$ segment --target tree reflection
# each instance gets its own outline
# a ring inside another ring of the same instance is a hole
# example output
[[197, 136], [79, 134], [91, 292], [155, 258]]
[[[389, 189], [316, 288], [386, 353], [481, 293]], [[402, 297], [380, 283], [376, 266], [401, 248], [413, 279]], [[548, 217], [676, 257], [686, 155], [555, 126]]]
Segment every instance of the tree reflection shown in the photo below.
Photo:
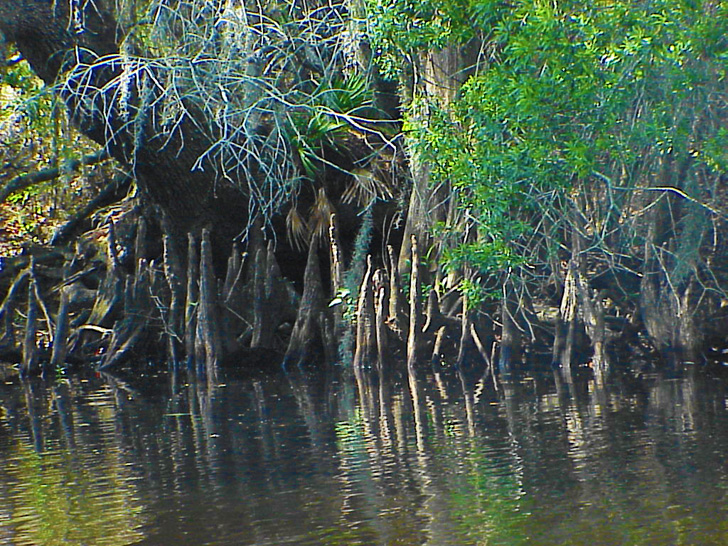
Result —
[[0, 477], [0, 541], [16, 544], [92, 543], [97, 544], [505, 544], [723, 544], [727, 536], [725, 498], [728, 480], [723, 460], [728, 436], [725, 384], [693, 369], [671, 375], [612, 375], [605, 384], [592, 377], [532, 374], [494, 382], [487, 368], [428, 371], [360, 370], [351, 375], [292, 373], [218, 382], [134, 384], [112, 377], [49, 382], [21, 382], [2, 391], [0, 454], [7, 462]]
[[[0, 513], [5, 514], [4, 533], [9, 542], [16, 545], [77, 544], [121, 545], [130, 543], [143, 536], [138, 530], [144, 521], [143, 506], [138, 500], [133, 472], [125, 462], [109, 437], [104, 435], [108, 430], [105, 426], [112, 417], [108, 409], [113, 403], [110, 390], [103, 388], [84, 397], [79, 396], [79, 382], [62, 381], [50, 387], [41, 382], [28, 380], [22, 386], [24, 402], [12, 398], [6, 402], [11, 408], [8, 419], [15, 432], [10, 441], [3, 444], [4, 472], [1, 480], [3, 493], [0, 497]], [[86, 441], [99, 445], [99, 437], [104, 448], [91, 450], [85, 449]]]

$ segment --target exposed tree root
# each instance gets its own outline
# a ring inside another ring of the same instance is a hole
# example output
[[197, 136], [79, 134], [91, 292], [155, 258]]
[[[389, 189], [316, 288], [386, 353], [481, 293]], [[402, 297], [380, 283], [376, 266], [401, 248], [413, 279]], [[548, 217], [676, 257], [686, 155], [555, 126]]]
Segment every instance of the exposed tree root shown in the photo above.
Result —
[[[330, 217], [326, 252], [318, 252], [318, 239], [310, 242], [300, 297], [281, 274], [273, 244], [254, 236], [246, 249], [234, 243], [227, 258], [216, 271], [209, 230], [188, 234], [186, 248], [163, 230], [148, 227], [149, 222], [135, 205], [126, 205], [94, 233], [97, 249], [79, 243], [76, 250], [29, 248], [26, 255], [8, 259], [0, 277], [5, 290], [0, 309], [0, 358], [20, 362], [22, 374], [31, 375], [77, 362], [90, 362], [100, 371], [127, 365], [138, 358], [165, 360], [175, 367], [186, 361], [190, 373], [214, 379], [221, 364], [242, 366], [261, 359], [250, 351], [279, 351], [287, 368], [336, 360], [336, 345], [345, 327], [343, 305], [330, 307], [327, 303], [342, 289], [344, 265], [334, 217]], [[355, 368], [375, 366], [382, 374], [402, 360], [411, 374], [424, 363], [467, 367], [471, 357], [482, 358], [491, 374], [509, 370], [520, 357], [522, 345], [534, 342], [536, 329], [553, 331], [553, 361], [569, 373], [584, 334], [589, 338], [593, 371], [603, 380], [608, 370], [608, 345], [625, 327], [624, 319], [608, 316], [603, 293], [592, 288], [576, 257], [566, 266], [560, 310], [535, 320], [527, 297], [508, 283], [500, 309], [502, 321], [499, 341], [479, 310], [471, 309], [466, 294], [455, 301], [440, 281], [423, 294], [423, 264], [416, 236], [410, 240], [409, 305], [405, 307], [395, 249], [387, 248], [387, 270], [373, 266], [377, 257], [369, 256], [354, 309], [356, 340], [353, 348]], [[321, 273], [324, 261], [332, 283], [325, 288]], [[499, 361], [493, 362], [496, 345], [499, 349]], [[401, 325], [408, 324], [406, 335]]]

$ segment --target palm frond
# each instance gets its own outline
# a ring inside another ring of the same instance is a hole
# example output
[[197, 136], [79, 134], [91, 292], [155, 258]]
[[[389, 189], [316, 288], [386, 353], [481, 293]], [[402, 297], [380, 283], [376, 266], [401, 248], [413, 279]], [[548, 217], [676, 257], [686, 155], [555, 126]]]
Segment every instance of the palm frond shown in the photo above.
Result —
[[288, 239], [291, 246], [300, 251], [303, 251], [306, 247], [309, 237], [310, 232], [308, 224], [300, 214], [295, 206], [290, 209], [286, 218], [287, 234]]
[[312, 207], [309, 220], [312, 236], [321, 240], [325, 237], [328, 231], [331, 215], [335, 212], [335, 208], [322, 187], [318, 191], [316, 199]]
[[352, 177], [352, 181], [342, 196], [342, 202], [349, 204], [357, 204], [361, 206], [365, 206], [377, 199], [387, 200], [393, 198], [393, 192], [389, 185], [372, 171], [367, 169], [359, 168], [351, 171]]

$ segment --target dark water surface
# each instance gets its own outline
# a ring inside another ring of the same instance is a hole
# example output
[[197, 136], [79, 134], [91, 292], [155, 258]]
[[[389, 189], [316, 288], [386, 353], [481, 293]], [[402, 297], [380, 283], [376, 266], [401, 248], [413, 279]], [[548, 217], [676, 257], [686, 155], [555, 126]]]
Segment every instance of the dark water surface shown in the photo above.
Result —
[[495, 386], [490, 375], [445, 373], [411, 382], [406, 376], [380, 383], [375, 376], [311, 378], [299, 374], [240, 379], [227, 376], [214, 385], [153, 377], [133, 384], [108, 377], [74, 377], [53, 382], [7, 380], [0, 389], [0, 545], [282, 545], [424, 544], [441, 545], [728, 545], [728, 393], [726, 377], [690, 367], [677, 372], [614, 376], [604, 389], [587, 380], [569, 384], [553, 373], [532, 374]]

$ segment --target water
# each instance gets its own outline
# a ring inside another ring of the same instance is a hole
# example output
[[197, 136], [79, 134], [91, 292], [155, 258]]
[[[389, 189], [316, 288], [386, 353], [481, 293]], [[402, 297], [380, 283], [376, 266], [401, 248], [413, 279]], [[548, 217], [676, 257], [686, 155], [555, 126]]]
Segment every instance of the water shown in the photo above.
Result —
[[215, 385], [175, 382], [166, 377], [149, 377], [130, 383], [107, 376], [62, 379], [54, 382], [6, 380], [0, 387], [0, 545], [8, 545], [340, 545], [519, 545], [728, 545], [728, 391], [725, 377], [690, 368], [669, 374], [619, 375], [604, 388], [587, 379], [568, 384], [557, 373], [531, 374], [495, 386], [491, 375], [446, 373], [412, 381], [406, 376], [380, 382], [371, 372], [355, 378], [288, 375], [245, 378], [224, 377]]

